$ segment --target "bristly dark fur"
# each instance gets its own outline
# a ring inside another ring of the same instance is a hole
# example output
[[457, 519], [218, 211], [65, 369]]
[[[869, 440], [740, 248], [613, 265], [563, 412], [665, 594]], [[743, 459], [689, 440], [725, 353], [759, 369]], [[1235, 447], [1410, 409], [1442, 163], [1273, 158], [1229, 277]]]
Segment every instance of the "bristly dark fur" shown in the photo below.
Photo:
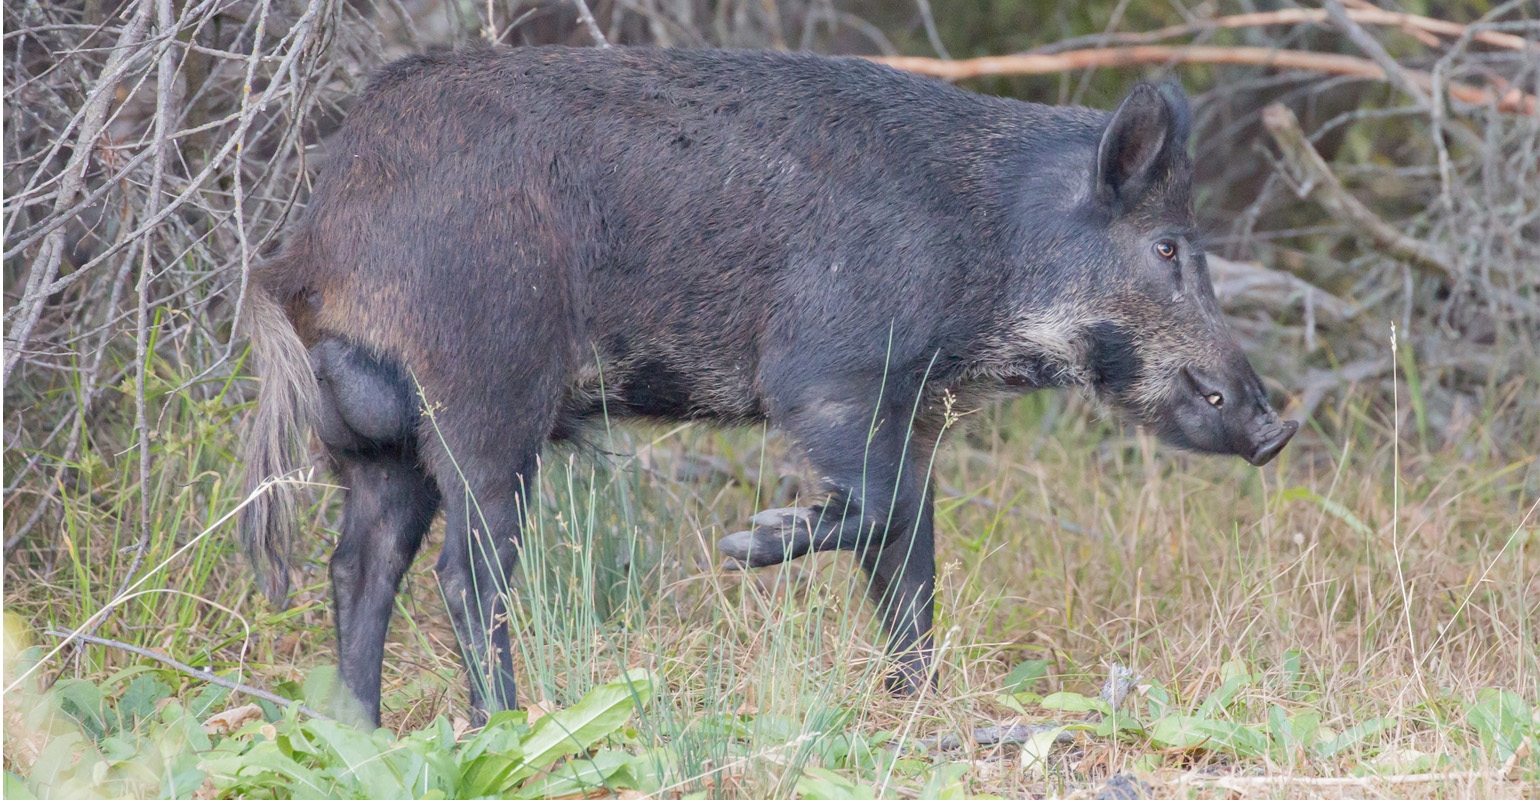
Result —
[[1133, 332], [1126, 328], [1110, 322], [1097, 322], [1087, 327], [1088, 365], [1093, 381], [1106, 392], [1114, 396], [1122, 396], [1129, 392], [1139, 380], [1142, 370]]
[[[285, 468], [274, 425], [313, 418], [348, 493], [342, 536], [332, 566], [343, 679], [369, 712], [378, 715], [380, 658], [397, 584], [440, 504], [446, 509], [446, 539], [437, 570], [470, 672], [476, 708], [512, 707], [516, 699], [501, 589], [515, 562], [525, 492], [547, 441], [573, 438], [599, 413], [738, 424], [766, 419], [797, 439], [828, 492], [802, 509], [761, 512], [752, 530], [723, 539], [722, 551], [759, 565], [822, 549], [858, 550], [897, 662], [894, 686], [912, 689], [930, 682], [934, 552], [926, 470], [946, 412], [994, 394], [1081, 382], [1152, 424], [1186, 407], [1172, 426], [1189, 446], [1234, 453], [1240, 424], [1199, 417], [1209, 408], [1177, 376], [1223, 365], [1222, 385], [1246, 385], [1197, 251], [1193, 253], [1187, 103], [1177, 86], [1138, 87], [1115, 113], [989, 98], [857, 59], [702, 50], [548, 48], [437, 53], [408, 58], [380, 70], [336, 137], [305, 213], [258, 282], [288, 313], [255, 332], [265, 382], [252, 466], [257, 479]], [[303, 397], [269, 395], [268, 384], [289, 380], [319, 399], [312, 416]], [[273, 549], [272, 514], [257, 512], [256, 552]], [[310, 349], [312, 374], [301, 370], [295, 335]], [[1183, 245], [1179, 259], [1151, 255], [1168, 241]]]

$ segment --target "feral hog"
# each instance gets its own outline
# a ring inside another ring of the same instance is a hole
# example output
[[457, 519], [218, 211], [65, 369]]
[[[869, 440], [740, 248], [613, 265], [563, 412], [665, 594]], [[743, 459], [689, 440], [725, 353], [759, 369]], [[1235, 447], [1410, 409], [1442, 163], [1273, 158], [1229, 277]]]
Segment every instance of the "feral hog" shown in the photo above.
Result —
[[[247, 451], [251, 488], [298, 465], [307, 427], [318, 433], [347, 492], [341, 538], [330, 564], [343, 680], [377, 723], [382, 651], [397, 585], [439, 508], [446, 509], [446, 537], [437, 567], [480, 713], [516, 704], [509, 635], [500, 592], [514, 568], [524, 502], [545, 443], [575, 437], [598, 415], [739, 424], [767, 421], [795, 438], [826, 491], [804, 508], [767, 510], [719, 544], [724, 555], [757, 567], [828, 549], [857, 552], [889, 638], [891, 685], [909, 691], [932, 681], [933, 542], [927, 469], [946, 415], [1003, 395], [1053, 387], [1085, 387], [1176, 446], [1267, 463], [1295, 433], [1270, 407], [1261, 382], [1228, 332], [1213, 292], [1192, 210], [1188, 103], [1176, 85], [1137, 86], [1113, 113], [987, 97], [857, 59], [757, 52], [546, 48], [481, 50], [410, 57], [382, 69], [352, 110], [283, 249], [257, 273], [247, 326], [263, 382]], [[244, 537], [270, 598], [285, 597], [293, 505], [280, 485], [253, 502], [243, 521]]]

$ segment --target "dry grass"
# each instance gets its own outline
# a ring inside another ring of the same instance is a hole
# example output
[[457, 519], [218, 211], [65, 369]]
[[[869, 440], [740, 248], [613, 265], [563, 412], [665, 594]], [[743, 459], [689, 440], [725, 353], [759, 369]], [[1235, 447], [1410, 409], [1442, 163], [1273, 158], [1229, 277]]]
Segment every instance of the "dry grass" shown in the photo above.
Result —
[[[1191, 708], [1219, 687], [1225, 663], [1239, 660], [1263, 676], [1227, 712], [1239, 723], [1263, 723], [1270, 705], [1315, 712], [1334, 731], [1385, 716], [1393, 726], [1334, 757], [1282, 764], [1203, 751], [1160, 752], [1148, 741], [1081, 736], [1052, 759], [1046, 774], [1025, 769], [1015, 747], [948, 755], [970, 761], [971, 789], [1013, 797], [1072, 791], [1129, 770], [1181, 796], [1519, 797], [1521, 784], [1456, 776], [1434, 784], [1310, 783], [1303, 779], [1346, 778], [1394, 750], [1442, 756], [1441, 770], [1486, 770], [1462, 705], [1490, 686], [1517, 691], [1532, 708], [1540, 697], [1540, 570], [1535, 569], [1540, 440], [1532, 383], [1493, 388], [1489, 407], [1423, 441], [1407, 407], [1401, 418], [1349, 391], [1269, 469], [1172, 453], [1143, 436], [1126, 436], [1069, 397], [1041, 396], [987, 411], [942, 451], [937, 471], [942, 669], [940, 691], [912, 702], [878, 690], [879, 649], [853, 564], [845, 556], [825, 555], [750, 574], [717, 567], [710, 544], [760, 508], [782, 504], [798, 490], [784, 442], [756, 431], [621, 428], [613, 459], [552, 453], [524, 596], [523, 681], [527, 701], [563, 706], [623, 666], [649, 665], [663, 673], [670, 690], [654, 721], [689, 753], [678, 768], [683, 777], [707, 776], [734, 797], [788, 796], [802, 767], [816, 763], [805, 741], [842, 732], [923, 736], [1015, 721], [1019, 714], [999, 699], [1002, 676], [1023, 659], [1047, 659], [1052, 668], [1034, 690], [1094, 692], [1113, 663], [1128, 665]], [[155, 574], [148, 594], [109, 615], [102, 634], [152, 647], [271, 688], [333, 660], [323, 561], [340, 506], [335, 490], [322, 490], [293, 608], [273, 614], [254, 592], [227, 529], [216, 530]], [[69, 525], [7, 564], [5, 606], [40, 628], [77, 626], [113, 595], [127, 558], [110, 546], [115, 525], [137, 518], [135, 481], [104, 464], [87, 465], [66, 492]], [[436, 541], [411, 573], [386, 659], [386, 725], [403, 731], [464, 708], [452, 640], [431, 570]], [[191, 458], [161, 465], [149, 566], [157, 564], [235, 504], [230, 433], [217, 417], [189, 428], [204, 439], [160, 443]], [[48, 668], [100, 680], [131, 662], [118, 653], [87, 649]], [[1227, 788], [1189, 786], [1195, 775], [1250, 780]], [[740, 715], [746, 730], [730, 735], [715, 727], [725, 715]], [[1266, 785], [1257, 776], [1301, 780]]]

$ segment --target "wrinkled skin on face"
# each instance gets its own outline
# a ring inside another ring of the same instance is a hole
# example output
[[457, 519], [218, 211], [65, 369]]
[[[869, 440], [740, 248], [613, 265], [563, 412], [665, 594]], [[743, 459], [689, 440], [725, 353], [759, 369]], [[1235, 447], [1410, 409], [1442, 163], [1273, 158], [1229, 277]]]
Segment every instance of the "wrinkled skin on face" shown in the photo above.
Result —
[[1099, 224], [1087, 226], [1104, 232], [1090, 253], [1101, 278], [1073, 293], [1076, 317], [1089, 321], [1082, 327], [1084, 377], [1096, 393], [1173, 445], [1200, 452], [1237, 455], [1260, 467], [1276, 456], [1297, 430], [1297, 422], [1281, 420], [1269, 403], [1262, 383], [1227, 328], [1208, 273], [1203, 242], [1196, 231], [1191, 196], [1192, 167], [1186, 151], [1191, 112], [1179, 87], [1138, 86], [1114, 112], [1101, 139], [1079, 213]]

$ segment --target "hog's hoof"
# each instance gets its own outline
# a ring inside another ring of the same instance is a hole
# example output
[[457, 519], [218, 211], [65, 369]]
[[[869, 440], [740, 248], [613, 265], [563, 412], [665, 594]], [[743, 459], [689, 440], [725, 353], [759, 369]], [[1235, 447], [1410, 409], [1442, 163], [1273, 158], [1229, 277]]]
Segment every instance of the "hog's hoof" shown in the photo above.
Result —
[[757, 568], [786, 562], [805, 555], [811, 547], [811, 527], [814, 512], [805, 508], [782, 508], [760, 512], [751, 518], [754, 529], [731, 534], [718, 541], [718, 551], [741, 566]]
[[762, 541], [757, 538], [754, 531], [740, 531], [719, 539], [717, 546], [720, 553], [725, 557], [724, 568], [730, 571], [737, 571], [749, 567], [759, 567], [783, 562], [786, 558], [776, 551], [784, 548], [780, 541]]
[[938, 679], [931, 655], [912, 652], [895, 655], [883, 678], [885, 687], [890, 694], [899, 697], [911, 697], [929, 692], [933, 693], [938, 688]]

